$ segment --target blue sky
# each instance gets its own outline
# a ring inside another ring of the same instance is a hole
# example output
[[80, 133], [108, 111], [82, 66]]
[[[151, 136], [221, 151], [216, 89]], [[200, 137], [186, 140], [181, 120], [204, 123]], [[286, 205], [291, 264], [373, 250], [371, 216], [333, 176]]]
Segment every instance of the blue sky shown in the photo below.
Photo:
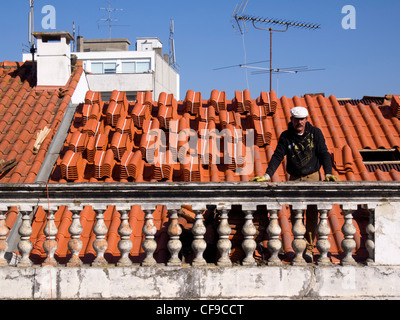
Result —
[[[302, 66], [323, 70], [293, 74], [281, 73], [273, 76], [272, 88], [280, 95], [291, 97], [307, 93], [320, 92], [340, 98], [361, 98], [366, 95], [400, 94], [400, 0], [336, 0], [332, 1], [310, 0], [249, 0], [244, 14], [267, 18], [294, 20], [322, 25], [320, 30], [308, 30], [291, 28], [285, 33], [273, 32], [273, 68], [282, 68]], [[208, 97], [213, 89], [224, 90], [231, 99], [235, 90], [249, 89], [255, 98], [260, 92], [269, 90], [269, 74], [253, 74], [253, 70], [237, 67], [215, 70], [222, 67], [269, 60], [269, 32], [255, 29], [251, 23], [247, 23], [247, 33], [235, 33], [231, 23], [233, 10], [241, 0], [204, 0], [200, 1], [186, 0], [148, 0], [144, 1], [126, 0], [111, 0], [111, 7], [124, 9], [113, 13], [111, 18], [119, 20], [112, 29], [112, 37], [131, 39], [133, 51], [136, 37], [157, 37], [162, 41], [165, 54], [169, 49], [169, 32], [170, 18], [175, 20], [175, 41], [177, 62], [180, 66], [181, 84], [181, 100], [189, 89], [202, 92], [203, 97]], [[42, 19], [47, 15], [40, 10], [46, 5], [53, 5], [56, 11], [56, 30], [72, 31], [72, 22], [76, 23], [76, 32], [86, 38], [109, 38], [108, 27], [101, 19], [107, 18], [107, 12], [99, 8], [108, 7], [108, 0], [63, 1], [59, 0], [35, 0], [35, 31], [46, 31], [42, 26]], [[28, 22], [29, 0], [14, 0], [2, 4], [0, 60], [21, 61], [23, 44], [28, 44]], [[345, 4], [355, 7], [356, 29], [343, 29], [342, 20], [347, 16], [341, 12]], [[251, 66], [269, 68], [269, 61]]]

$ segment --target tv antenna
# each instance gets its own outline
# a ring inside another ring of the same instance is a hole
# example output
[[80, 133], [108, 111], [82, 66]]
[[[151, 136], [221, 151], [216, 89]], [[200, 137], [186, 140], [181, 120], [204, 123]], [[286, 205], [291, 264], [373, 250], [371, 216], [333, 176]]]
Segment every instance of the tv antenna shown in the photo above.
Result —
[[[291, 27], [313, 30], [320, 29], [320, 25], [295, 21], [290, 21], [282, 19], [273, 19], [257, 17], [243, 14], [244, 9], [240, 10], [243, 6], [243, 1], [239, 8], [236, 6], [232, 16], [234, 17], [241, 33], [242, 31], [239, 21], [243, 21], [245, 26], [245, 21], [251, 21], [255, 29], [270, 31], [270, 66], [269, 70], [270, 78], [270, 91], [272, 91], [272, 72], [283, 72], [282, 69], [273, 69], [272, 64], [272, 32], [285, 32]], [[256, 25], [260, 23], [276, 25], [284, 28], [281, 29], [263, 28]], [[245, 8], [247, 4], [247, 1], [244, 7]]]
[[[272, 69], [272, 73], [275, 74], [277, 75], [277, 81], [276, 79], [277, 86], [276, 91], [278, 95], [279, 93], [279, 75], [280, 73], [287, 74], [296, 74], [302, 72], [306, 72], [317, 71], [326, 70], [323, 68], [314, 69], [310, 69], [306, 66], [295, 66], [297, 67], [279, 68], [274, 68]], [[269, 68], [257, 68], [259, 69], [263, 69], [265, 70], [254, 71], [250, 74], [254, 75], [259, 74], [264, 74], [268, 72], [270, 72], [271, 73], [271, 69]]]
[[[315, 71], [326, 70], [324, 69], [310, 69], [306, 66], [300, 66], [284, 68], [270, 68], [251, 66], [250, 65], [262, 63], [269, 62], [269, 60], [263, 60], [265, 61], [261, 61], [244, 64], [240, 64], [221, 67], [215, 68], [213, 69], [214, 71], [219, 70], [237, 67], [256, 70], [251, 72], [252, 75], [263, 74], [268, 73], [266, 72], [271, 72], [278, 75], [281, 73], [292, 74], [296, 74], [302, 72], [306, 72]], [[279, 78], [278, 76], [277, 83], [277, 87], [280, 87], [279, 86]], [[277, 94], [278, 92], [278, 88], [277, 89]]]
[[23, 47], [23, 52], [30, 52], [32, 55], [32, 75], [36, 74], [35, 73], [35, 62], [34, 64], [36, 48], [35, 45], [35, 39], [33, 34], [34, 32], [34, 0], [28, 0], [30, 8], [28, 24], [28, 38], [29, 46], [23, 43], [22, 45]]
[[34, 38], [33, 34], [34, 30], [34, 0], [29, 0], [30, 9], [29, 16], [29, 43], [31, 48], [34, 48], [35, 46]]
[[213, 69], [214, 71], [216, 70], [229, 69], [227, 68], [239, 67], [251, 69], [256, 69], [265, 70], [265, 68], [257, 67], [253, 67], [248, 65], [263, 63], [268, 62], [270, 61], [268, 60], [262, 60], [264, 61], [251, 62], [249, 63], [239, 64], [227, 66], [215, 68]]
[[109, 0], [108, 3], [108, 7], [106, 8], [99, 8], [100, 10], [104, 10], [108, 12], [108, 18], [99, 20], [108, 22], [109, 34], [109, 39], [111, 39], [111, 30], [113, 26], [117, 26], [118, 25], [113, 25], [112, 22], [116, 22], [120, 20], [111, 18], [111, 13], [117, 11], [123, 11], [123, 9], [117, 8], [111, 8], [111, 0]]
[[171, 22], [170, 26], [169, 45], [169, 64], [175, 71], [179, 72], [179, 67], [177, 63], [176, 62], [175, 50], [174, 33], [174, 20], [172, 19], [169, 21]]
[[[272, 71], [272, 73], [277, 73], [275, 74], [282, 73], [287, 73], [296, 74], [300, 72], [318, 71], [325, 70], [324, 68], [314, 69], [310, 69], [306, 66], [296, 66], [298, 67], [280, 68], [273, 68]], [[272, 70], [269, 68], [257, 68], [261, 70], [252, 72], [252, 74], [262, 74], [268, 72], [269, 72]]]

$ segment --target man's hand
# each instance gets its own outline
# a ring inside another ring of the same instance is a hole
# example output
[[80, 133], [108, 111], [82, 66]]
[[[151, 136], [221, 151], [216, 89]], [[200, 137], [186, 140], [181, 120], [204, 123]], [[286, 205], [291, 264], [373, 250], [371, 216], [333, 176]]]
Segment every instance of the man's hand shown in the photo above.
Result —
[[336, 176], [331, 174], [327, 174], [325, 177], [325, 181], [340, 181]]
[[249, 181], [262, 182], [269, 182], [271, 179], [269, 175], [267, 174], [263, 175], [265, 176], [258, 176], [254, 177]]

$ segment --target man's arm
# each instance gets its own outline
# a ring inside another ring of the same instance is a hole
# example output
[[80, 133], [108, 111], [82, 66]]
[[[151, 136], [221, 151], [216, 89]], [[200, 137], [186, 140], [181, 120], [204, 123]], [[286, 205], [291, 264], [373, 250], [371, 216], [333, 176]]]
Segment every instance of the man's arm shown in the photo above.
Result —
[[330, 154], [329, 154], [325, 139], [321, 130], [319, 128], [316, 133], [316, 138], [317, 155], [321, 163], [324, 170], [325, 175], [332, 175], [332, 162]]
[[276, 148], [266, 171], [266, 175], [267, 174], [272, 178], [273, 175], [276, 171], [283, 160], [287, 149], [285, 140], [282, 135], [281, 135], [279, 139], [278, 144]]

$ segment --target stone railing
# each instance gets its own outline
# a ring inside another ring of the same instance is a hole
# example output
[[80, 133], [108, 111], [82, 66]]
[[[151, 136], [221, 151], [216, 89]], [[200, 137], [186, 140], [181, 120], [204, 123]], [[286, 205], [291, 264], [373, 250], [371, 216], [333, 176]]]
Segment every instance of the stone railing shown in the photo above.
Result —
[[[32, 219], [36, 209], [40, 206], [49, 210], [45, 230], [46, 240], [43, 245], [47, 258], [43, 265], [56, 265], [54, 254], [57, 248], [56, 236], [58, 231], [54, 219], [54, 213], [62, 206], [66, 206], [73, 214], [69, 231], [71, 235], [68, 246], [72, 254], [67, 266], [82, 266], [79, 254], [82, 248], [80, 214], [85, 206], [91, 206], [96, 213], [96, 221], [93, 228], [96, 238], [92, 245], [97, 255], [91, 266], [106, 266], [107, 262], [104, 256], [107, 246], [107, 228], [104, 222], [104, 211], [112, 204], [121, 215], [118, 232], [120, 237], [118, 248], [122, 256], [116, 266], [132, 266], [129, 256], [132, 245], [130, 238], [132, 230], [128, 222], [128, 214], [132, 206], [140, 206], [146, 215], [143, 230], [145, 239], [142, 245], [145, 255], [142, 266], [158, 265], [153, 256], [157, 246], [155, 235], [157, 230], [153, 220], [153, 212], [158, 205], [165, 205], [169, 213], [168, 236], [168, 248], [170, 256], [167, 266], [182, 266], [179, 256], [182, 246], [180, 235], [182, 231], [178, 221], [178, 211], [183, 206], [190, 205], [196, 214], [192, 229], [193, 239], [191, 246], [195, 255], [191, 266], [206, 266], [208, 262], [202, 257], [207, 245], [204, 236], [206, 231], [202, 214], [207, 206], [215, 206], [221, 213], [217, 230], [219, 235], [217, 246], [219, 253], [217, 265], [223, 267], [232, 266], [229, 254], [231, 249], [230, 235], [232, 231], [228, 221], [228, 214], [232, 207], [240, 205], [245, 215], [242, 230], [243, 237], [242, 246], [245, 256], [241, 263], [245, 266], [256, 266], [254, 255], [257, 243], [254, 238], [256, 231], [253, 221], [253, 214], [260, 205], [266, 206], [269, 214], [269, 223], [267, 228], [269, 257], [266, 265], [282, 265], [278, 254], [282, 247], [281, 228], [278, 222], [278, 212], [284, 204], [292, 207], [292, 233], [294, 238], [292, 244], [295, 256], [292, 265], [306, 265], [303, 255], [306, 245], [304, 234], [303, 212], [308, 205], [316, 205], [319, 211], [318, 236], [317, 247], [320, 254], [317, 263], [322, 266], [331, 264], [328, 258], [330, 247], [328, 236], [331, 232], [328, 222], [328, 213], [334, 205], [340, 205], [345, 219], [342, 229], [344, 238], [341, 244], [343, 252], [341, 265], [352, 265], [356, 264], [352, 254], [355, 248], [353, 213], [360, 205], [369, 211], [369, 222], [367, 228], [368, 238], [365, 244], [369, 256], [366, 263], [400, 265], [400, 240], [397, 232], [400, 226], [400, 217], [395, 214], [400, 212], [400, 184], [395, 182], [312, 182], [264, 183], [235, 182], [231, 183], [150, 183], [48, 184], [0, 185], [0, 266], [8, 266], [5, 254], [8, 250], [10, 234], [14, 236], [20, 256], [16, 265], [20, 267], [29, 267], [33, 265], [29, 257], [33, 246], [30, 240]], [[5, 223], [5, 214], [12, 207], [17, 207], [22, 219], [16, 231], [10, 233]]]

